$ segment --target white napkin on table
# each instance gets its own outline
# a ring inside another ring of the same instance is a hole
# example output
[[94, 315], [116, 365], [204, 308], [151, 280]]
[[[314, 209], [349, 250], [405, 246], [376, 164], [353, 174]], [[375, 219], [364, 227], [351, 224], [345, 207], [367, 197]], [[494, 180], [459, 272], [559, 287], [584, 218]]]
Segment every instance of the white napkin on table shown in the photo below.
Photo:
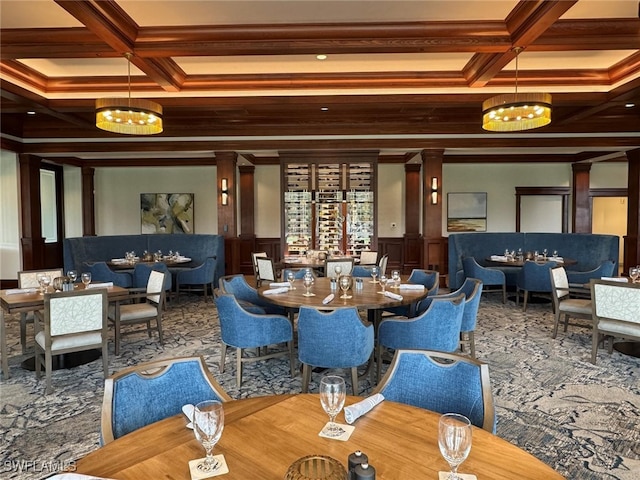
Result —
[[4, 292], [8, 295], [13, 294], [19, 294], [34, 293], [39, 290], [36, 288], [16, 288], [14, 289], [9, 289]]
[[271, 287], [288, 287], [290, 286], [289, 282], [273, 282], [268, 285]]
[[86, 286], [87, 289], [102, 288], [108, 288], [113, 287], [113, 282], [103, 282], [99, 283], [91, 283]]
[[389, 291], [385, 291], [384, 295], [387, 297], [400, 301], [404, 298], [400, 295]]
[[408, 290], [413, 290], [424, 291], [425, 288], [424, 285], [414, 284], [400, 284], [399, 288], [401, 289]]
[[264, 295], [268, 295], [284, 293], [288, 292], [288, 287], [278, 287], [280, 288], [276, 288], [265, 290], [263, 293]]
[[555, 256], [556, 257], [552, 256], [548, 257], [549, 262], [550, 261], [561, 262], [563, 261], [563, 257]]
[[628, 283], [628, 278], [626, 277], [601, 277], [601, 280], [611, 281], [618, 282]]
[[490, 259], [493, 261], [507, 262], [507, 258], [506, 256], [496, 255], [491, 255]]
[[193, 425], [192, 423], [193, 419], [194, 405], [190, 404], [187, 404], [182, 407], [182, 411], [187, 418], [188, 418], [188, 422], [186, 426], [187, 428], [192, 429], [193, 429]]
[[344, 408], [345, 421], [349, 424], [351, 424], [361, 416], [367, 413], [373, 408], [384, 400], [383, 394], [377, 393], [361, 401], [349, 406]]
[[331, 302], [335, 297], [336, 296], [332, 293], [328, 295], [322, 300], [322, 303], [326, 305], [327, 304]]

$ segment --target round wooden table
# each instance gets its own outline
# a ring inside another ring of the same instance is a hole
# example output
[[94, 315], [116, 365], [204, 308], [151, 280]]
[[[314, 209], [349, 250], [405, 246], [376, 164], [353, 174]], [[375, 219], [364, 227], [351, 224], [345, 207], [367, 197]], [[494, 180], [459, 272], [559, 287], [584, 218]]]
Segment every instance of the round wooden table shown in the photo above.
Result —
[[[347, 442], [324, 438], [317, 435], [329, 419], [321, 408], [318, 395], [302, 394], [249, 398], [225, 403], [225, 426], [220, 440], [214, 449], [214, 455], [223, 454], [230, 472], [219, 478], [226, 480], [282, 480], [289, 466], [301, 457], [314, 454], [331, 456], [346, 466], [348, 455], [358, 449], [366, 453], [377, 472], [377, 478], [387, 480], [438, 479], [438, 471], [448, 471], [448, 465], [439, 452], [437, 437], [439, 414], [394, 402], [384, 401], [354, 423], [355, 430]], [[106, 445], [78, 461], [76, 465], [78, 473], [119, 480], [190, 480], [188, 461], [204, 457], [204, 449], [195, 439], [193, 431], [186, 428], [187, 419], [181, 414], [145, 427]], [[507, 480], [551, 480], [564, 478], [548, 466], [517, 447], [479, 428], [473, 427], [473, 442], [469, 457], [460, 467], [460, 473], [473, 473], [478, 479]], [[358, 402], [362, 397], [348, 397], [346, 405]], [[344, 424], [344, 415], [340, 413], [336, 420]]]

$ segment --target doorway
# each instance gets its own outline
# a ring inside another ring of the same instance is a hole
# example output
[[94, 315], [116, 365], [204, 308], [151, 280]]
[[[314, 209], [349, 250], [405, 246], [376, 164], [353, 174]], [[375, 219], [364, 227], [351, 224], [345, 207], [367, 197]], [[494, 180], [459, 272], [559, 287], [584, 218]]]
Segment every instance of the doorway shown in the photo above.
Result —
[[618, 235], [620, 238], [619, 257], [618, 261], [620, 266], [624, 265], [624, 248], [623, 237], [627, 235], [627, 218], [628, 202], [626, 196], [592, 196], [592, 233], [597, 234], [601, 234]]

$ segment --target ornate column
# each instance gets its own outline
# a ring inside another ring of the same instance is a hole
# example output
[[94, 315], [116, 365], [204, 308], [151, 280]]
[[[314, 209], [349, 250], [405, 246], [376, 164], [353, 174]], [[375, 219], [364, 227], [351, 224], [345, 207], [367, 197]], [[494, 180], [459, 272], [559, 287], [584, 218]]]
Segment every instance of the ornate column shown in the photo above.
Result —
[[[446, 264], [444, 242], [442, 235], [442, 170], [444, 150], [429, 149], [421, 152], [424, 167], [423, 172], [423, 234], [424, 250], [423, 267], [439, 271], [443, 274], [446, 270]], [[438, 186], [433, 193], [432, 186]]]
[[42, 158], [28, 154], [19, 154], [19, 172], [20, 194], [21, 230], [22, 269], [29, 270], [44, 268], [44, 248], [45, 240], [42, 235], [42, 223], [40, 185], [40, 170], [42, 162]]
[[572, 190], [572, 233], [591, 233], [592, 225], [592, 219], [591, 204], [589, 195], [591, 163], [574, 163], [572, 166], [573, 175]]

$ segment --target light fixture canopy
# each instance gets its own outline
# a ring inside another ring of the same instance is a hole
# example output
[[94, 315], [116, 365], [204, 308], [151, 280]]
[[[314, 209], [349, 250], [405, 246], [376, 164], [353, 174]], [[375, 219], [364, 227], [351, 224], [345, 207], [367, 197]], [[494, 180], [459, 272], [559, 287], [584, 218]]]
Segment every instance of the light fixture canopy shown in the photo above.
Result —
[[552, 101], [551, 95], [547, 93], [532, 92], [528, 93], [518, 93], [518, 56], [522, 49], [520, 46], [513, 49], [516, 55], [515, 94], [505, 94], [492, 97], [483, 102], [483, 121], [482, 126], [483, 130], [502, 132], [522, 131], [541, 127], [551, 123]]
[[162, 106], [150, 100], [131, 98], [130, 62], [132, 54], [126, 53], [128, 69], [128, 98], [104, 98], [96, 99], [96, 126], [103, 130], [119, 134], [138, 135], [146, 135], [157, 134], [163, 132]]
[[226, 178], [222, 178], [221, 181], [221, 203], [223, 206], [227, 206], [228, 204], [229, 193], [228, 188], [228, 179]]

